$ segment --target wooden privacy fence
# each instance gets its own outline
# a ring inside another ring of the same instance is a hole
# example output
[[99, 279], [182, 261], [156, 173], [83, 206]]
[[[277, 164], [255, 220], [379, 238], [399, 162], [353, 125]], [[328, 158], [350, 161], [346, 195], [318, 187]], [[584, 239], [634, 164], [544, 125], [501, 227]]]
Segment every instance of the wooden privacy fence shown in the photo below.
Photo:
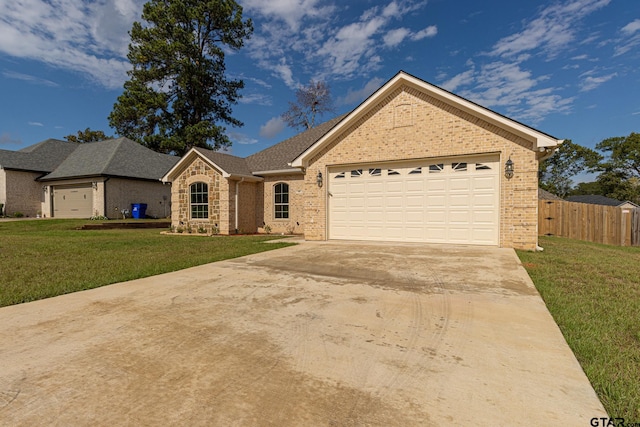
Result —
[[538, 231], [540, 235], [557, 236], [612, 245], [625, 246], [640, 246], [640, 209], [622, 209], [617, 207], [553, 200], [539, 200], [538, 219]]

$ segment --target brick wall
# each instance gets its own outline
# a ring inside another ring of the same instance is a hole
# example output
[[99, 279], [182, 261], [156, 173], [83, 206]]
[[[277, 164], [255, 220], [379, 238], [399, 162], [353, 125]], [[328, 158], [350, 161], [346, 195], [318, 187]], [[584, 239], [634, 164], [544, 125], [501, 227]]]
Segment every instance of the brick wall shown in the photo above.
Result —
[[[263, 224], [271, 226], [271, 232], [277, 234], [294, 232], [293, 233], [297, 234], [305, 233], [304, 218], [304, 208], [307, 198], [305, 198], [305, 182], [303, 174], [293, 174], [289, 175], [281, 175], [265, 176], [262, 185], [261, 191], [262, 195], [262, 205], [257, 210], [262, 213], [262, 219], [257, 219], [261, 228]], [[275, 219], [274, 196], [274, 188], [277, 183], [285, 183], [289, 185], [289, 219]]]
[[151, 217], [162, 218], [167, 217], [171, 214], [170, 203], [171, 187], [170, 185], [159, 182], [114, 178], [110, 178], [105, 182], [98, 182], [98, 189], [94, 191], [95, 195], [93, 205], [95, 211], [99, 214], [104, 215], [110, 218], [121, 218], [120, 209], [126, 209], [130, 211], [129, 216], [131, 215], [132, 204], [142, 203], [147, 204], [146, 215]]
[[500, 195], [500, 246], [534, 250], [537, 244], [537, 158], [530, 142], [410, 87], [402, 87], [383, 99], [364, 116], [340, 134], [310, 161], [305, 176], [304, 190], [305, 194], [304, 212], [305, 238], [311, 240], [323, 240], [327, 238], [326, 216], [327, 208], [326, 186], [318, 189], [315, 181], [318, 170], [328, 177], [327, 168], [334, 165], [441, 157], [489, 153], [500, 153], [501, 167], [510, 156], [515, 165], [515, 176], [508, 181], [501, 172]]
[[[8, 216], [13, 216], [17, 211], [28, 217], [35, 217], [42, 208], [42, 203], [44, 199], [44, 194], [42, 188], [42, 183], [35, 180], [44, 174], [40, 173], [8, 170], [0, 170], [3, 175], [4, 186], [5, 190], [4, 199], [0, 201], [5, 204], [4, 213]], [[0, 178], [0, 184], [2, 184], [2, 178]]]

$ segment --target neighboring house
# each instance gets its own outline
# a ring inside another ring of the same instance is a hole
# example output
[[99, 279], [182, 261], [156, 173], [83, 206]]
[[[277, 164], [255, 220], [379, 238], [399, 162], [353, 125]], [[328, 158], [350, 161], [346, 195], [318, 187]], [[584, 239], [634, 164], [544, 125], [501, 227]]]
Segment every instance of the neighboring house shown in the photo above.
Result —
[[147, 203], [147, 216], [166, 217], [170, 212], [170, 187], [159, 180], [179, 159], [174, 156], [157, 153], [126, 138], [120, 138], [97, 142], [82, 144], [50, 139], [17, 151], [0, 150], [0, 203], [5, 203], [5, 213], [10, 216], [17, 212], [33, 217], [39, 214], [45, 217], [68, 218], [88, 218], [95, 215], [101, 215], [113, 218], [119, 218], [123, 209], [130, 210], [133, 203]]
[[[275, 233], [288, 232], [304, 233], [306, 240], [341, 239], [490, 245], [535, 250], [537, 246], [538, 162], [551, 154], [562, 141], [510, 119], [401, 71], [353, 111], [246, 158], [242, 158], [198, 148], [190, 150], [164, 177], [163, 181], [172, 183], [172, 224], [176, 227], [202, 228], [224, 234], [256, 231], [266, 225]], [[506, 173], [507, 165], [513, 166], [513, 173]]]
[[570, 196], [566, 198], [567, 201], [574, 202], [592, 204], [619, 207], [623, 209], [634, 209], [640, 207], [640, 206], [630, 201], [621, 201], [611, 198], [600, 195], [577, 195], [575, 196]]
[[538, 191], [538, 199], [541, 200], [557, 200], [562, 201], [564, 200], [560, 197], [552, 193], [541, 188], [539, 188]]

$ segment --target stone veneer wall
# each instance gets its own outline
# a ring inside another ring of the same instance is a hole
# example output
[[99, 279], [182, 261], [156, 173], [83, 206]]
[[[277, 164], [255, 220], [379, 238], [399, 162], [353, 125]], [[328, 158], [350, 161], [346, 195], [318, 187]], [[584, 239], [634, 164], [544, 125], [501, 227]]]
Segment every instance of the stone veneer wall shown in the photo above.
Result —
[[327, 178], [327, 168], [334, 165], [455, 156], [488, 153], [499, 153], [501, 165], [510, 157], [515, 164], [515, 176], [508, 181], [501, 172], [500, 195], [500, 246], [531, 250], [535, 250], [537, 243], [537, 209], [538, 161], [531, 143], [496, 126], [410, 87], [405, 86], [386, 97], [356, 123], [344, 131], [310, 161], [305, 176], [304, 190], [305, 194], [305, 238], [309, 240], [327, 240], [327, 186], [318, 189], [315, 178], [319, 170]]
[[[286, 175], [279, 175], [265, 176], [262, 184], [262, 198], [263, 204], [258, 208], [258, 212], [262, 212], [262, 219], [258, 219], [259, 226], [268, 225], [271, 227], [271, 232], [276, 234], [287, 233], [301, 234], [305, 232], [304, 210], [305, 202], [305, 184], [304, 175], [300, 174], [290, 174]], [[274, 186], [279, 183], [287, 183], [289, 186], [289, 219], [276, 219], [274, 205]], [[318, 188], [316, 183], [314, 174], [314, 185]]]
[[[227, 180], [222, 177], [221, 173], [207, 164], [202, 159], [197, 158], [173, 181], [171, 191], [171, 209], [172, 227], [186, 230], [190, 227], [196, 233], [199, 227], [203, 228], [209, 233], [229, 234], [229, 186]], [[190, 219], [190, 194], [189, 189], [190, 185], [197, 182], [203, 182], [208, 185], [209, 195], [209, 219]]]

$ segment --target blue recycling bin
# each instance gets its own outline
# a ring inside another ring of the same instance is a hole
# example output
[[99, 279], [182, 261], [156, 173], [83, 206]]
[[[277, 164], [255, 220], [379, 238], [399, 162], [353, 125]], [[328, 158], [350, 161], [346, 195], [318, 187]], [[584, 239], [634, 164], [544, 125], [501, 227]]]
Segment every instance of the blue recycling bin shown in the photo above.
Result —
[[146, 215], [147, 204], [142, 203], [140, 204], [134, 204], [130, 205], [132, 206], [131, 212], [132, 214], [132, 218], [137, 219], [143, 219], [147, 216]]

